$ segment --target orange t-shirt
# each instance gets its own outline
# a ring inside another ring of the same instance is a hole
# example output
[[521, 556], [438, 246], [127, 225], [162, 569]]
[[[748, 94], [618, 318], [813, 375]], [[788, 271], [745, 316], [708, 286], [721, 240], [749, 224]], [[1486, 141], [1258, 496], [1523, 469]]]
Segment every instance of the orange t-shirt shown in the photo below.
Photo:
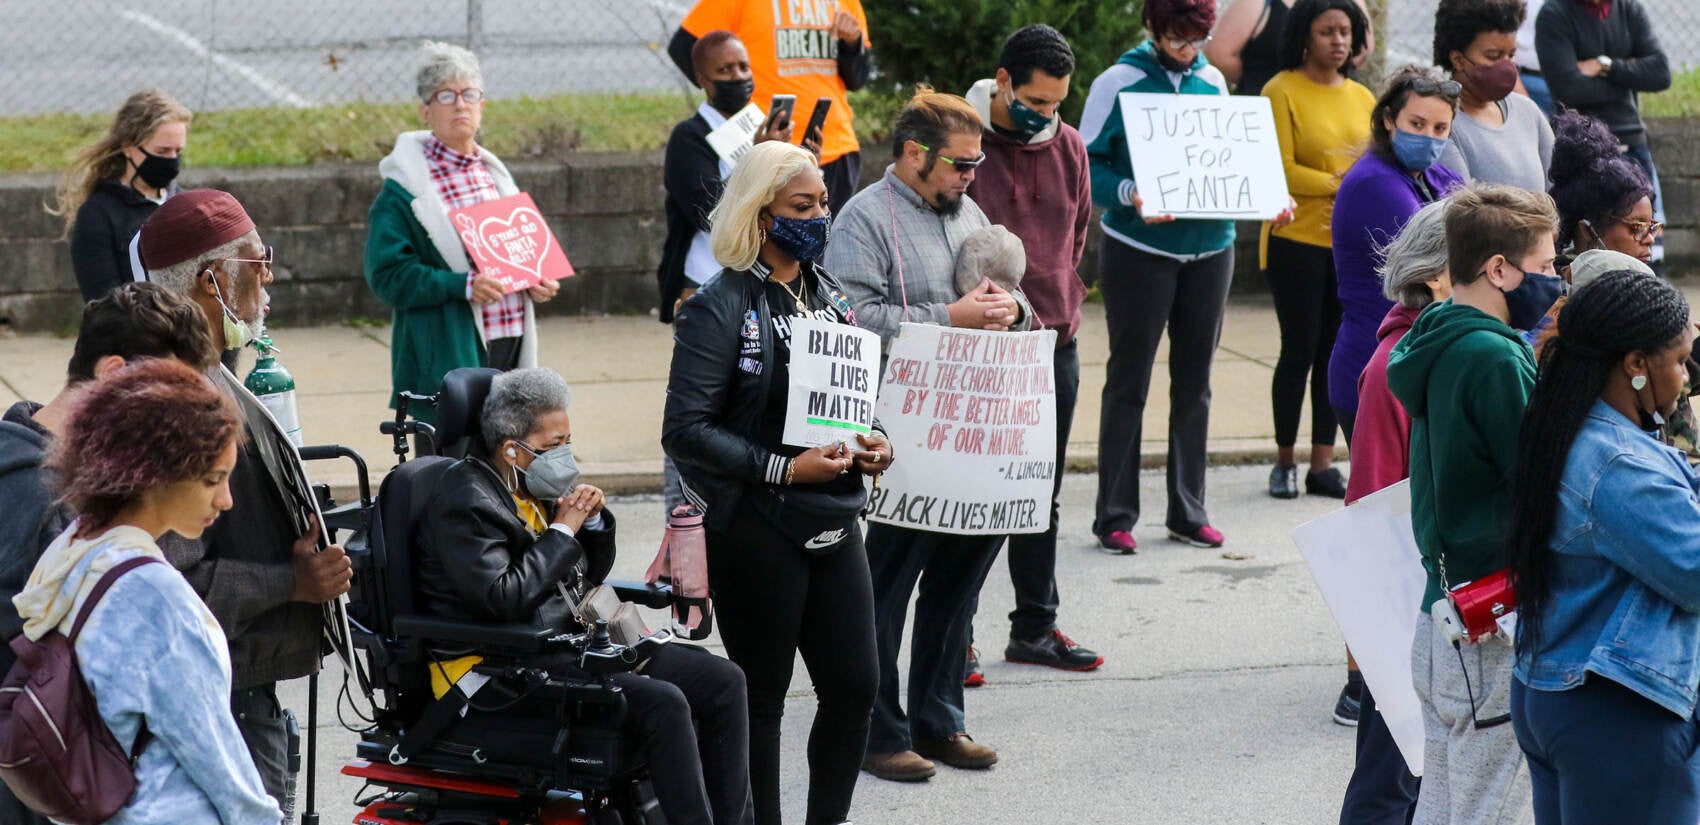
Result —
[[755, 88], [753, 101], [765, 111], [769, 109], [773, 94], [795, 94], [793, 141], [800, 144], [818, 97], [833, 99], [823, 130], [821, 163], [827, 163], [860, 148], [852, 124], [853, 113], [847, 99], [847, 89], [838, 74], [837, 40], [831, 29], [840, 8], [856, 17], [863, 34], [863, 49], [869, 49], [866, 18], [859, 0], [699, 0], [680, 26], [698, 39], [712, 30], [726, 29], [737, 35], [749, 53]]

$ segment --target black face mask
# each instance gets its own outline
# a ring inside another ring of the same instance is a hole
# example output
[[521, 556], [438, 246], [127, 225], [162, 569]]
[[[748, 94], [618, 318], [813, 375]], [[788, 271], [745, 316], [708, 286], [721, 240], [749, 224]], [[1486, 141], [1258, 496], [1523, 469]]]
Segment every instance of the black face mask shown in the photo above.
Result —
[[1170, 56], [1159, 47], [1156, 51], [1156, 57], [1159, 63], [1165, 70], [1179, 74], [1187, 73], [1192, 68], [1192, 64], [1188, 63], [1184, 64]]
[[179, 174], [181, 165], [181, 158], [160, 156], [147, 153], [146, 150], [140, 150], [144, 156], [144, 160], [139, 164], [134, 164], [137, 178], [153, 189], [162, 190], [170, 184]]
[[754, 87], [753, 79], [741, 80], [717, 80], [712, 82], [713, 91], [709, 101], [714, 108], [727, 115], [733, 114], [745, 108], [753, 97]]

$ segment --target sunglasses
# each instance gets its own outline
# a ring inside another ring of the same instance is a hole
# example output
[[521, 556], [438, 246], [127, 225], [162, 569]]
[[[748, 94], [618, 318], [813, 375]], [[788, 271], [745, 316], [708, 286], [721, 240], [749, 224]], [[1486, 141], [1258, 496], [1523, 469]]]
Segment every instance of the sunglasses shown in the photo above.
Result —
[[1632, 238], [1638, 242], [1646, 242], [1655, 237], [1662, 232], [1663, 224], [1657, 221], [1632, 221], [1627, 218], [1616, 221], [1629, 229]]
[[1418, 77], [1410, 81], [1410, 89], [1418, 95], [1427, 96], [1441, 96], [1453, 100], [1461, 95], [1461, 84], [1456, 81], [1450, 80], [1437, 81], [1424, 77]]
[[1198, 39], [1187, 39], [1181, 38], [1165, 37], [1163, 41], [1165, 46], [1169, 49], [1174, 51], [1178, 51], [1189, 46], [1196, 50], [1202, 49], [1214, 39], [1210, 36], [1206, 36]]
[[473, 87], [458, 91], [451, 89], [445, 89], [439, 90], [432, 94], [429, 100], [445, 106], [454, 104], [457, 99], [463, 100], [469, 104], [477, 104], [485, 99], [485, 94], [481, 89]]
[[986, 157], [984, 154], [974, 159], [961, 159], [948, 157], [941, 154], [936, 154], [932, 148], [917, 142], [918, 146], [928, 153], [934, 153], [937, 158], [947, 163], [959, 174], [964, 174], [972, 171], [986, 161]]

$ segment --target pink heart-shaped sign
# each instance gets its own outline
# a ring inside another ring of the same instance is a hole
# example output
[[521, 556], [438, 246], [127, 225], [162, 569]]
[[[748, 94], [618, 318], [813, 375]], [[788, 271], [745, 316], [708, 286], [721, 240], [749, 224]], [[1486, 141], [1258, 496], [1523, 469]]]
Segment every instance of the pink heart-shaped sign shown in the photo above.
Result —
[[487, 217], [477, 225], [477, 235], [488, 253], [501, 263], [530, 274], [533, 282], [542, 280], [543, 260], [550, 250], [551, 236], [540, 214], [533, 207], [521, 206], [514, 209], [507, 218]]

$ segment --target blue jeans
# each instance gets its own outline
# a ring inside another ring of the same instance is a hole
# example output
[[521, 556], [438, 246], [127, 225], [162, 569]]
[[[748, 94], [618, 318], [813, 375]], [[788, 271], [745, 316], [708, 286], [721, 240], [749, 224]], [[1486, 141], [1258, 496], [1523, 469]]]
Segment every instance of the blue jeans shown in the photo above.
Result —
[[1696, 760], [1696, 745], [1700, 740], [1700, 720], [1684, 720], [1617, 683], [1590, 673], [1581, 686], [1565, 691], [1532, 690], [1513, 678], [1510, 698], [1512, 721], [1518, 740], [1526, 756], [1531, 777], [1536, 825], [1567, 823], [1694, 823], [1700, 820], [1700, 760]]
[[1555, 114], [1554, 103], [1547, 81], [1542, 76], [1525, 72], [1522, 76], [1523, 83], [1531, 98], [1549, 119]]

